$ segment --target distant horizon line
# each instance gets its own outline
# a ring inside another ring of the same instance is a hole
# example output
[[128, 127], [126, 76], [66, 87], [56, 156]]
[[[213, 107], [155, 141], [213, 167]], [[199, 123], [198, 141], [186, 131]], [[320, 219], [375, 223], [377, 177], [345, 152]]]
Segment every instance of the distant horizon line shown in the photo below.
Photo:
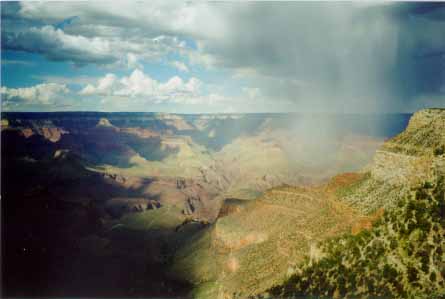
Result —
[[436, 109], [441, 110], [445, 110], [445, 108], [423, 108], [412, 112], [299, 112], [295, 111], [291, 112], [197, 112], [193, 113], [181, 112], [167, 112], [145, 111], [103, 111], [87, 110], [53, 111], [0, 111], [2, 115], [3, 114], [13, 113], [14, 114], [24, 113], [29, 114], [62, 114], [75, 113], [98, 114], [133, 114], [131, 113], [140, 114], [164, 114], [187, 115], [234, 115], [257, 114], [284, 114], [282, 115], [291, 114], [322, 115], [320, 114], [329, 115], [366, 115], [399, 114], [413, 114], [419, 111], [424, 110]]

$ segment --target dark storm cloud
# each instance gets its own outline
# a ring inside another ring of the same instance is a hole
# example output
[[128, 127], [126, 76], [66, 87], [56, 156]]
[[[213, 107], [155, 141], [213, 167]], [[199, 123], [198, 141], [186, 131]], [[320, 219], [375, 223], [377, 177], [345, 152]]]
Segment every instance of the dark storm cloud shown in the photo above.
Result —
[[109, 44], [100, 40], [92, 40], [82, 37], [68, 36], [61, 30], [48, 25], [40, 28], [33, 27], [26, 31], [16, 33], [4, 32], [2, 35], [2, 44], [6, 50], [22, 51], [41, 54], [51, 60], [58, 61], [70, 61], [80, 65], [89, 63], [100, 64], [109, 64], [114, 62], [118, 59], [112, 53]]
[[[445, 47], [444, 6], [440, 4], [397, 4], [366, 6], [348, 3], [324, 3], [253, 3], [232, 12], [227, 36], [217, 41], [204, 42], [207, 51], [218, 57], [225, 66], [236, 68], [254, 68], [260, 75], [254, 80], [261, 80], [259, 86], [266, 87], [270, 97], [283, 97], [303, 106], [312, 106], [316, 103], [325, 107], [343, 105], [353, 109], [398, 110], [407, 102], [415, 101], [419, 95], [443, 93], [445, 79], [444, 52]], [[282, 78], [281, 82], [270, 78]]]

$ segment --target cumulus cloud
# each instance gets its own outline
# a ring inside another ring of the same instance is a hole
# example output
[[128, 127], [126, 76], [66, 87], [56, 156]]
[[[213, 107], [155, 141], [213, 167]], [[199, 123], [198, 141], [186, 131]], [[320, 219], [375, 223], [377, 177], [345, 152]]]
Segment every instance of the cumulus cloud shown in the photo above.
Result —
[[117, 78], [114, 74], [108, 73], [110, 74], [106, 74], [102, 79], [101, 77], [98, 81], [97, 86], [93, 86], [92, 84], [87, 84], [79, 93], [79, 94], [84, 95], [105, 95], [110, 94], [115, 83], [117, 79]]
[[70, 92], [67, 86], [63, 84], [49, 83], [43, 83], [31, 87], [15, 88], [1, 87], [2, 102], [6, 104], [12, 102], [23, 102], [31, 104], [37, 104], [48, 105], [53, 103], [59, 99], [64, 95]]
[[[96, 85], [88, 84], [78, 94], [85, 95], [113, 96], [129, 98], [143, 98], [148, 102], [160, 103], [161, 102], [187, 102], [191, 103], [195, 102], [197, 98], [202, 99], [203, 94], [201, 89], [204, 84], [198, 79], [193, 77], [186, 81], [177, 76], [171, 78], [165, 82], [160, 82], [152, 78], [139, 69], [135, 69], [130, 75], [119, 78], [115, 75], [110, 73], [98, 80]], [[212, 102], [216, 96], [212, 96]]]

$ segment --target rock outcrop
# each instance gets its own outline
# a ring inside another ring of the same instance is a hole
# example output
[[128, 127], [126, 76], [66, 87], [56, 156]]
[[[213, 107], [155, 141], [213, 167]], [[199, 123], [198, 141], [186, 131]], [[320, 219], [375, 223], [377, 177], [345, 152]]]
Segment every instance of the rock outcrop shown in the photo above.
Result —
[[128, 198], [115, 198], [111, 199], [106, 202], [105, 207], [106, 211], [112, 216], [118, 218], [127, 213], [133, 213], [142, 212], [146, 210], [158, 209], [162, 205], [157, 201], [139, 197], [132, 197]]
[[41, 128], [41, 134], [48, 140], [52, 142], [58, 142], [61, 138], [62, 134], [67, 134], [68, 132], [60, 128], [54, 127], [45, 127]]
[[98, 127], [102, 126], [103, 127], [113, 127], [113, 126], [107, 118], [100, 118], [100, 119], [97, 125]]
[[371, 213], [382, 207], [386, 209], [391, 207], [396, 203], [398, 198], [406, 196], [412, 188], [418, 187], [426, 181], [434, 181], [440, 173], [444, 172], [445, 156], [441, 149], [445, 147], [445, 109], [427, 109], [414, 113], [405, 131], [384, 143], [382, 147], [377, 151], [371, 164], [363, 170], [369, 174], [360, 183], [349, 187], [343, 198], [347, 202], [352, 204], [367, 213]]
[[401, 133], [384, 144], [382, 148], [384, 150], [398, 153], [402, 153], [413, 156], [418, 156], [431, 154], [436, 155], [440, 155], [440, 151], [445, 147], [445, 109], [425, 109], [417, 112], [412, 116], [406, 129]]

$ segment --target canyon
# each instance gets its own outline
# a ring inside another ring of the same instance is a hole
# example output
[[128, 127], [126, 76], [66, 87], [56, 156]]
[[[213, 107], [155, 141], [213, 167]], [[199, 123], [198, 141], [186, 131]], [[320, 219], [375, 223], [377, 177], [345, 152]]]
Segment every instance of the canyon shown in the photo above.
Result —
[[[3, 223], [4, 252], [8, 258], [5, 264], [7, 293], [12, 296], [108, 296], [152, 296], [173, 297], [191, 295], [197, 298], [234, 297], [245, 298], [265, 291], [295, 272], [308, 254], [317, 255], [317, 244], [343, 233], [356, 233], [369, 228], [384, 210], [389, 209], [413, 186], [433, 177], [443, 169], [443, 159], [440, 153], [443, 142], [443, 110], [423, 110], [412, 117], [405, 131], [410, 115], [329, 115], [265, 114], [178, 115], [173, 114], [72, 112], [68, 113], [2, 113], [2, 177]], [[28, 285], [25, 291], [20, 285]]]

